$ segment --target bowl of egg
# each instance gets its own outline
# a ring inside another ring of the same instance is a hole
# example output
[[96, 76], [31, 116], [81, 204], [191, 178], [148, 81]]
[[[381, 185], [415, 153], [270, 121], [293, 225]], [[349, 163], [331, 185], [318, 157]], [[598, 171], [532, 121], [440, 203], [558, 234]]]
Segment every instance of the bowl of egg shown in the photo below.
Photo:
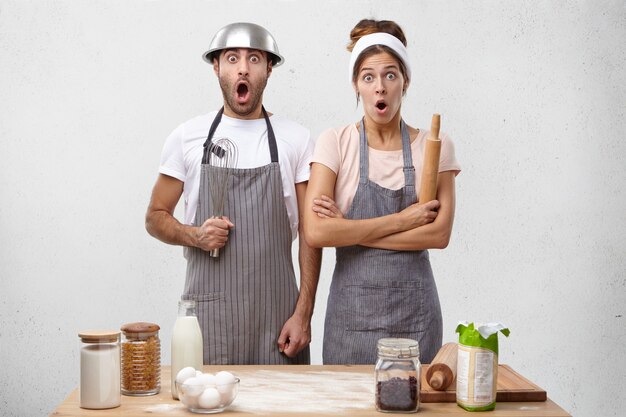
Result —
[[231, 404], [237, 395], [240, 380], [229, 372], [225, 371], [221, 371], [215, 374], [198, 372], [192, 367], [182, 368], [177, 375], [175, 382], [179, 399], [185, 406], [190, 411], [194, 413], [218, 413], [222, 411]]

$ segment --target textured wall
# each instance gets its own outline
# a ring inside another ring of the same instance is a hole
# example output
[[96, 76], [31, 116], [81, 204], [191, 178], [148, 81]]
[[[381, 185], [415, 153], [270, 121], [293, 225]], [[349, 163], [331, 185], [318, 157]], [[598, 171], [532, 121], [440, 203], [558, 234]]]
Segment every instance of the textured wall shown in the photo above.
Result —
[[[265, 97], [267, 108], [303, 123], [316, 135], [323, 129], [356, 120], [360, 113], [347, 80], [348, 53], [344, 49], [350, 28], [362, 17], [395, 19], [406, 29], [415, 76], [402, 108], [408, 123], [427, 128], [433, 111], [443, 113], [443, 127], [454, 139], [463, 170], [457, 181], [458, 205], [453, 239], [447, 250], [430, 252], [444, 312], [444, 341], [453, 340], [457, 320], [502, 321], [511, 327], [511, 338], [501, 340], [501, 359], [544, 388], [552, 399], [577, 417], [617, 416], [626, 399], [622, 386], [626, 373], [624, 357], [626, 288], [626, 199], [621, 191], [626, 179], [626, 70], [626, 8], [623, 1], [338, 1], [328, 2], [264, 1], [151, 1], [0, 1], [0, 358], [0, 414], [4, 416], [46, 416], [78, 383], [78, 330], [144, 320], [161, 324], [165, 363], [169, 363], [169, 341], [184, 277], [182, 250], [153, 240], [144, 230], [143, 221], [164, 138], [180, 122], [218, 107], [221, 96], [213, 73], [200, 57], [216, 29], [235, 20], [255, 21], [271, 29], [288, 61], [274, 71]], [[313, 331], [313, 360], [320, 364], [323, 317], [335, 252], [326, 250]]]

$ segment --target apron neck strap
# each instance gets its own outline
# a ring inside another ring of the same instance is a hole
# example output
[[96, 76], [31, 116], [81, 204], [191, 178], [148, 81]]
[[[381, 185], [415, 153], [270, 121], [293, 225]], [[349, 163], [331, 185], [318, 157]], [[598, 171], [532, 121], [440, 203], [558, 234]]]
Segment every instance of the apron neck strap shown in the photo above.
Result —
[[[403, 170], [405, 182], [405, 186], [414, 186], [415, 182], [415, 169], [413, 165], [411, 148], [410, 143], [410, 137], [405, 123], [402, 119], [400, 123], [402, 140], [403, 162]], [[369, 172], [368, 142], [365, 131], [364, 118], [362, 118], [360, 122], [360, 130], [359, 134], [360, 138], [360, 183], [364, 183], [368, 182]]]
[[410, 142], [410, 138], [407, 127], [405, 122], [401, 118], [402, 149], [403, 147], [403, 169], [405, 180], [405, 186], [415, 186], [415, 169], [413, 163], [411, 146]]
[[267, 113], [263, 105], [262, 110], [264, 118], [266, 122], [268, 134], [268, 142], [270, 150], [271, 160], [273, 162], [278, 162], [278, 153], [276, 140], [274, 132]]
[[364, 118], [362, 118], [359, 125], [360, 127], [359, 131], [360, 141], [360, 163], [360, 177], [359, 182], [363, 184], [367, 183], [369, 175], [368, 174], [369, 168], [368, 147], [368, 143], [365, 131]]
[[[268, 141], [270, 152], [271, 162], [278, 162], [278, 153], [275, 135], [267, 113], [263, 105], [262, 107], [262, 112], [266, 123], [268, 135]], [[224, 110], [223, 106], [218, 112], [211, 125], [205, 142], [203, 146], [204, 148], [202, 162], [202, 164], [207, 164], [209, 160], [208, 150], [215, 132], [218, 126], [221, 121]]]

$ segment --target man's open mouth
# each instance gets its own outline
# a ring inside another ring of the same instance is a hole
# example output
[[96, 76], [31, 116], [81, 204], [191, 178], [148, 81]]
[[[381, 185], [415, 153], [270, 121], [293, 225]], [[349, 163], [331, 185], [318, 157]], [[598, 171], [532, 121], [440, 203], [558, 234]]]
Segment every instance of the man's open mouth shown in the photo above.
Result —
[[237, 86], [237, 91], [236, 89], [237, 94], [237, 98], [240, 100], [246, 100], [249, 92], [248, 85], [244, 82], [240, 82]]

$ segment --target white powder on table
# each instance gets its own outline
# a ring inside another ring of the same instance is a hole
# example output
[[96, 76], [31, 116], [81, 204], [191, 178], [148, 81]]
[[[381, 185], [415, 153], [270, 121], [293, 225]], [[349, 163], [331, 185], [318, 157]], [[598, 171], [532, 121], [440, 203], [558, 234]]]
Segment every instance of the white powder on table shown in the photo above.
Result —
[[291, 373], [265, 370], [235, 372], [241, 381], [238, 395], [229, 409], [233, 411], [238, 411], [259, 414], [274, 414], [278, 412], [291, 413], [341, 413], [349, 410], [374, 408], [374, 399], [375, 383], [373, 374], [346, 372], [314, 371], [298, 373]]
[[177, 412], [180, 410], [187, 410], [182, 403], [177, 404], [159, 404], [146, 408], [144, 412], [149, 413], [161, 414], [169, 412]]

